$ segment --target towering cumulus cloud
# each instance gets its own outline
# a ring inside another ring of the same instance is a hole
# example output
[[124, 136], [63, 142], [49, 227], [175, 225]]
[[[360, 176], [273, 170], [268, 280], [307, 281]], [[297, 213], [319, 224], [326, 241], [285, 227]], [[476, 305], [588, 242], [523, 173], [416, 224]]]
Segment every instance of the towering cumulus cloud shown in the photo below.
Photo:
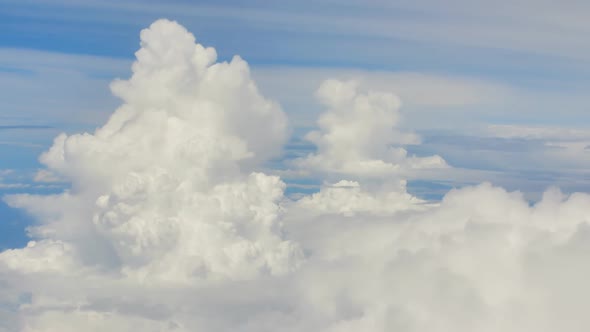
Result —
[[[278, 153], [286, 137], [286, 118], [278, 105], [263, 98], [250, 78], [248, 65], [237, 56], [229, 63], [216, 63], [216, 50], [196, 44], [193, 36], [177, 23], [160, 20], [141, 33], [141, 48], [133, 65], [133, 75], [128, 81], [114, 81], [111, 90], [125, 102], [103, 127], [90, 134], [57, 137], [52, 148], [40, 158], [51, 170], [72, 182], [72, 190], [60, 196], [44, 197], [17, 196], [9, 199], [11, 204], [27, 208], [40, 218], [41, 224], [30, 231], [42, 240], [26, 249], [5, 253], [3, 257], [13, 268], [24, 270], [54, 268], [62, 262], [31, 263], [23, 257], [57, 255], [71, 266], [78, 264], [115, 270], [138, 278], [189, 282], [194, 279], [238, 279], [286, 272], [294, 268], [300, 255], [297, 246], [281, 237], [279, 203], [285, 186], [278, 178], [250, 171], [260, 163]], [[266, 127], [263, 136], [259, 125]]]
[[590, 304], [590, 195], [579, 193], [567, 195], [550, 188], [539, 202], [530, 205], [519, 192], [509, 192], [488, 183], [450, 191], [440, 202], [427, 202], [409, 194], [401, 177], [405, 170], [446, 165], [441, 157], [408, 157], [401, 146], [417, 142], [415, 135], [396, 130], [399, 101], [391, 93], [361, 92], [350, 82], [326, 81], [317, 94], [328, 109], [320, 118], [317, 131], [308, 136], [318, 147], [317, 153], [291, 163], [331, 179], [320, 191], [293, 201], [282, 195], [286, 185], [277, 177], [258, 172], [265, 161], [278, 154], [286, 138], [286, 119], [279, 107], [261, 96], [248, 73], [248, 65], [237, 56], [230, 63], [216, 63], [215, 50], [196, 44], [193, 36], [175, 22], [160, 20], [141, 33], [141, 44], [130, 80], [113, 82], [112, 90], [124, 103], [95, 134], [60, 135], [41, 159], [50, 173], [72, 183], [71, 189], [61, 194], [45, 196], [15, 195], [4, 198], [13, 206], [23, 208], [38, 220], [29, 230], [32, 240], [26, 247], [0, 252], [0, 331], [50, 332], [109, 331], [297, 332], [302, 331], [341, 332], [427, 332], [519, 332], [588, 331], [590, 317], [586, 312]]
[[333, 80], [326, 80], [317, 91], [317, 96], [321, 103], [329, 109], [319, 117], [318, 125], [320, 130], [309, 133], [307, 139], [316, 144], [318, 151], [304, 159], [297, 161], [300, 166], [326, 172], [331, 172], [369, 177], [395, 173], [400, 173], [416, 168], [434, 168], [447, 167], [445, 162], [440, 156], [422, 157], [409, 157], [405, 149], [400, 145], [415, 144], [419, 142], [419, 137], [413, 133], [400, 131], [396, 128], [400, 119], [399, 108], [401, 103], [398, 97], [391, 93], [377, 92], [360, 93], [354, 81], [345, 82]]

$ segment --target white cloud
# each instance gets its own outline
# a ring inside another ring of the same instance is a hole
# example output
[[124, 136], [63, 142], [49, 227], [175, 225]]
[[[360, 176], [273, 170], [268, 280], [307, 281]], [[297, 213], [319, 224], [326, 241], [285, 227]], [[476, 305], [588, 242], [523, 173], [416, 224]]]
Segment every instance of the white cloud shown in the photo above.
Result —
[[304, 161], [308, 166], [323, 167], [327, 178], [367, 173], [372, 179], [346, 180], [324, 185], [319, 192], [292, 202], [282, 194], [286, 186], [279, 178], [258, 172], [265, 161], [279, 153], [287, 135], [286, 119], [279, 106], [260, 95], [244, 61], [237, 57], [228, 63], [216, 63], [215, 50], [196, 44], [193, 36], [176, 23], [160, 19], [141, 34], [142, 46], [130, 80], [113, 83], [113, 91], [124, 101], [105, 125], [92, 134], [60, 135], [42, 159], [49, 170], [72, 182], [72, 189], [57, 195], [15, 195], [5, 198], [10, 205], [23, 208], [38, 220], [28, 231], [36, 239], [24, 248], [0, 252], [0, 319], [0, 330], [12, 331], [306, 331], [466, 331], [586, 331], [590, 321], [585, 309], [589, 306], [590, 195], [578, 193], [569, 196], [550, 188], [541, 201], [531, 206], [519, 192], [510, 192], [487, 183], [449, 191], [440, 203], [429, 204], [407, 193], [404, 182], [388, 172], [363, 167], [367, 164], [385, 165], [389, 168], [415, 167], [431, 159], [409, 158], [403, 153], [392, 156], [391, 144], [416, 143], [415, 136], [397, 129], [399, 100], [392, 93], [361, 92], [350, 82], [328, 81], [319, 89], [319, 97], [328, 109], [319, 120], [319, 131], [311, 136], [319, 151]]
[[[39, 258], [57, 257], [44, 253], [28, 264], [24, 279], [8, 278], [8, 283], [33, 292], [32, 302], [21, 306], [19, 313], [26, 331], [75, 330], [98, 330], [108, 327], [121, 331], [145, 330], [288, 331], [308, 330], [323, 331], [387, 331], [393, 329], [408, 331], [438, 330], [443, 331], [553, 331], [560, 326], [572, 331], [584, 331], [588, 322], [582, 308], [588, 305], [587, 278], [590, 272], [586, 267], [589, 214], [586, 207], [590, 202], [590, 195], [578, 194], [568, 197], [555, 190], [548, 191], [542, 201], [530, 207], [519, 193], [509, 193], [500, 188], [486, 184], [450, 192], [439, 205], [412, 212], [344, 213], [338, 209], [311, 217], [307, 206], [291, 206], [285, 220], [287, 232], [309, 252], [307, 262], [288, 276], [254, 279], [246, 282], [228, 280], [202, 288], [197, 284], [148, 285], [90, 271], [74, 276], [51, 272], [57, 267], [69, 271], [60, 265], [50, 264], [43, 274], [32, 274], [30, 269], [38, 268]], [[6, 265], [8, 252], [2, 255]]]
[[428, 206], [425, 201], [411, 195], [406, 190], [406, 182], [402, 181], [396, 185], [389, 184], [385, 186], [366, 188], [361, 187], [360, 182], [352, 181], [342, 180], [334, 184], [324, 184], [319, 192], [303, 197], [296, 202], [297, 206], [310, 213], [315, 214], [341, 214], [347, 216], [353, 216], [360, 213], [367, 213], [373, 215], [390, 215], [400, 211], [415, 210], [421, 210]]
[[[530, 208], [519, 193], [510, 193], [487, 184], [449, 192], [439, 206], [416, 213], [379, 217], [363, 215], [344, 217], [336, 209], [333, 215], [291, 223], [306, 249], [323, 258], [306, 272], [307, 301], [329, 322], [326, 331], [390, 330], [417, 331], [431, 330], [446, 331], [552, 331], [565, 321], [576, 319], [587, 323], [577, 308], [588, 301], [583, 297], [590, 289], [574, 271], [579, 267], [581, 275], [587, 275], [590, 271], [583, 266], [585, 242], [588, 235], [587, 221], [590, 216], [582, 207], [590, 201], [590, 195], [576, 194], [568, 198], [555, 190], [548, 191], [542, 201]], [[567, 327], [577, 331], [585, 329], [582, 323], [573, 323]]]
[[[282, 273], [296, 266], [297, 246], [281, 239], [279, 202], [285, 185], [277, 178], [250, 171], [258, 165], [278, 153], [286, 138], [286, 118], [277, 104], [263, 98], [250, 78], [248, 65], [237, 56], [231, 62], [216, 63], [216, 50], [196, 44], [193, 36], [176, 23], [162, 20], [141, 33], [142, 47], [138, 52], [131, 79], [112, 83], [113, 92], [125, 102], [95, 134], [59, 135], [52, 146], [41, 158], [49, 171], [73, 183], [71, 192], [52, 197], [14, 196], [8, 199], [11, 205], [30, 209], [44, 221], [31, 229], [32, 234], [46, 239], [38, 243], [64, 241], [74, 248], [63, 255], [75, 255], [71, 259], [110, 268], [117, 267], [121, 273], [144, 279], [180, 280], [230, 278], [249, 278], [262, 273]], [[90, 244], [86, 241], [93, 237], [101, 238], [100, 243]], [[257, 128], [264, 123], [264, 132]]]
[[319, 101], [328, 108], [326, 112], [322, 113], [318, 121], [319, 130], [310, 132], [305, 138], [317, 145], [317, 152], [295, 161], [297, 166], [321, 171], [359, 176], [382, 176], [386, 174], [399, 174], [413, 169], [430, 168], [444, 168], [448, 166], [440, 156], [422, 157], [408, 156], [406, 150], [400, 146], [419, 143], [419, 137], [414, 133], [397, 130], [400, 115], [398, 110], [401, 104], [398, 97], [390, 93], [370, 91], [366, 93], [359, 92], [356, 83], [352, 81], [345, 82], [334, 80], [326, 80], [317, 91]]

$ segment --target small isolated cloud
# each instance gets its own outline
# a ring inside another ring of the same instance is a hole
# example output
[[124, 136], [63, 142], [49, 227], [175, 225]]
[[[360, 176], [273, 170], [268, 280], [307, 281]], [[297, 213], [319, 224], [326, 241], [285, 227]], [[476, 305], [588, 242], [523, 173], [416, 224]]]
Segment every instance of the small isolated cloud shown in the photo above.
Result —
[[45, 169], [41, 169], [36, 172], [34, 176], [34, 181], [36, 182], [51, 183], [59, 182], [63, 182], [63, 180], [57, 175], [55, 173]]
[[33, 240], [25, 247], [0, 252], [0, 331], [202, 331], [287, 332], [304, 331], [345, 332], [362, 331], [521, 332], [586, 331], [590, 321], [586, 311], [590, 303], [590, 195], [582, 193], [567, 195], [552, 187], [537, 204], [530, 204], [519, 191], [511, 192], [488, 183], [449, 191], [440, 202], [428, 203], [409, 194], [397, 171], [446, 165], [441, 157], [409, 157], [399, 145], [420, 143], [415, 134], [397, 129], [400, 102], [392, 93], [359, 92], [353, 82], [326, 81], [317, 94], [328, 110], [319, 117], [319, 129], [307, 137], [317, 145], [317, 152], [297, 161], [304, 170], [321, 171], [328, 180], [318, 192], [293, 200], [285, 196], [282, 179], [259, 172], [280, 150], [287, 136], [287, 119], [278, 105], [262, 96], [250, 76], [248, 64], [237, 56], [229, 62], [217, 62], [215, 50], [196, 43], [194, 36], [177, 23], [160, 19], [141, 32], [141, 46], [130, 79], [113, 82], [112, 90], [123, 102], [106, 123], [93, 133], [59, 135], [41, 159], [47, 171], [72, 183], [71, 189], [55, 195], [11, 195], [4, 198], [10, 206], [24, 209], [37, 220], [28, 231]]

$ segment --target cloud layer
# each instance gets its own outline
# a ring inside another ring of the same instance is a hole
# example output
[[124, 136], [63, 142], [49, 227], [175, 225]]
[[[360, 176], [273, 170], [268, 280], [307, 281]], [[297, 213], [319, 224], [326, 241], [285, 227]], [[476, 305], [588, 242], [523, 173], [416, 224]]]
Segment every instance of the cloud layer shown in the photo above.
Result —
[[440, 202], [427, 202], [407, 193], [402, 175], [417, 168], [447, 166], [442, 157], [409, 157], [402, 145], [420, 143], [416, 134], [398, 130], [400, 99], [388, 92], [362, 91], [352, 82], [328, 80], [318, 90], [318, 99], [327, 108], [318, 121], [318, 130], [307, 135], [318, 151], [292, 163], [300, 170], [321, 173], [326, 181], [319, 192], [294, 201], [284, 196], [285, 185], [279, 177], [261, 173], [266, 161], [278, 155], [288, 135], [287, 119], [277, 104], [263, 97], [250, 77], [248, 64], [236, 56], [229, 62], [217, 62], [215, 50], [195, 43], [195, 37], [175, 22], [160, 20], [141, 32], [141, 45], [131, 79], [114, 81], [111, 91], [124, 101], [105, 124], [92, 134], [60, 135], [41, 159], [50, 173], [73, 184], [70, 190], [58, 195], [16, 195], [5, 197], [10, 205], [24, 209], [38, 220], [28, 231], [33, 239], [25, 248], [3, 251], [0, 256], [0, 331], [329, 331], [333, 332], [372, 331], [586, 331], [590, 319], [585, 311], [589, 304], [590, 195], [579, 193], [567, 195], [550, 188], [539, 202], [530, 205], [519, 192], [510, 192], [487, 183], [450, 191]]

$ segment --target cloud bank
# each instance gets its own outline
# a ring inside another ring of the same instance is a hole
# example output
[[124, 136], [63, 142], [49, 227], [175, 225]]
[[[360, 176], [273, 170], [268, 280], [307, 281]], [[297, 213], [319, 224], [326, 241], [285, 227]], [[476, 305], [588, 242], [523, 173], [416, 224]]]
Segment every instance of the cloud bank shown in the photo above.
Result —
[[116, 80], [110, 88], [123, 102], [106, 123], [92, 134], [60, 135], [41, 159], [48, 173], [71, 182], [71, 189], [59, 195], [15, 195], [4, 198], [12, 206], [24, 209], [38, 221], [29, 231], [32, 241], [24, 248], [0, 252], [0, 331], [351, 331], [586, 331], [590, 320], [584, 310], [589, 306], [590, 195], [581, 193], [566, 195], [552, 187], [539, 202], [530, 205], [519, 192], [510, 192], [488, 183], [450, 191], [440, 202], [427, 202], [407, 193], [402, 175], [415, 169], [447, 166], [441, 156], [409, 157], [402, 145], [419, 143], [417, 135], [397, 130], [399, 101], [393, 94], [373, 91], [362, 92], [351, 82], [327, 81], [318, 89], [318, 98], [327, 109], [308, 138], [318, 147], [316, 152], [292, 164], [325, 175], [326, 182], [319, 192], [293, 201], [284, 195], [285, 185], [279, 177], [261, 173], [266, 161], [278, 155], [288, 135], [287, 119], [277, 104], [263, 97], [250, 77], [248, 64], [236, 56], [229, 62], [217, 62], [215, 50], [195, 43], [194, 36], [175, 22], [160, 20], [141, 32], [141, 44], [130, 80]]

